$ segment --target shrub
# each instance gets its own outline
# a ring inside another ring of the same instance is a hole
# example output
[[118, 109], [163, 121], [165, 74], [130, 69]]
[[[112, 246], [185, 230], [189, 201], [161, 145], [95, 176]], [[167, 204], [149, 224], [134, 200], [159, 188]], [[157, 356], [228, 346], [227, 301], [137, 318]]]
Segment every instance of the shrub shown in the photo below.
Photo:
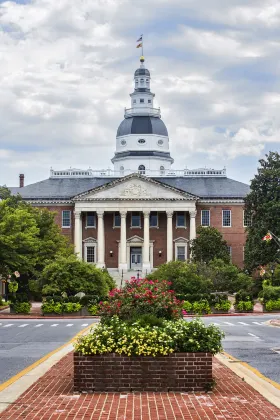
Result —
[[192, 303], [191, 303], [188, 301], [184, 301], [183, 304], [183, 311], [184, 309], [187, 313], [192, 311], [192, 307], [193, 307]]
[[206, 326], [198, 320], [187, 322], [181, 320], [171, 321], [163, 320], [161, 326], [142, 323], [140, 319], [131, 325], [114, 316], [108, 322], [99, 324], [88, 335], [80, 337], [74, 346], [76, 351], [86, 355], [112, 353], [116, 353], [131, 356], [148, 356], [167, 355], [173, 352], [210, 352], [214, 354], [220, 352], [222, 349], [221, 341], [224, 336], [220, 329], [212, 325]]
[[180, 299], [188, 300], [192, 302], [195, 300], [199, 300], [199, 298], [194, 299], [190, 296], [201, 296], [201, 298], [208, 296], [212, 290], [213, 286], [212, 281], [204, 276], [198, 273], [198, 268], [197, 264], [178, 261], [173, 261], [162, 265], [147, 278], [154, 280], [166, 280], [172, 283], [170, 285], [175, 292], [177, 298]]
[[105, 299], [103, 296], [103, 298], [96, 295], [84, 295], [80, 300], [81, 305], [84, 306], [89, 306], [94, 305], [100, 302], [100, 301]]
[[60, 257], [48, 264], [41, 273], [40, 280], [42, 284], [42, 291], [43, 295], [49, 295], [60, 294], [65, 291], [69, 295], [74, 295], [79, 292], [83, 292], [87, 294], [93, 294], [101, 296], [106, 296], [110, 289], [108, 285], [109, 279], [109, 274], [97, 268], [93, 265], [77, 259], [74, 255], [67, 257]]
[[253, 309], [253, 302], [249, 300], [245, 301], [239, 301], [236, 306], [236, 308], [240, 311], [252, 311]]
[[25, 293], [17, 293], [15, 294], [10, 294], [8, 295], [8, 299], [12, 304], [16, 303], [20, 303], [29, 302], [29, 299], [27, 294]]
[[259, 297], [262, 297], [264, 302], [265, 303], [271, 300], [278, 300], [280, 297], [280, 287], [268, 286], [264, 286], [262, 292], [259, 293]]
[[267, 311], [279, 310], [280, 308], [280, 299], [276, 299], [278, 300], [270, 300], [266, 302], [265, 307]]
[[253, 297], [252, 292], [248, 292], [247, 290], [240, 290], [240, 291], [236, 293], [235, 298], [236, 303], [240, 302], [241, 301], [248, 301], [253, 302]]
[[94, 305], [89, 305], [88, 308], [88, 312], [93, 316], [98, 315], [99, 311], [100, 310], [99, 305], [96, 305], [92, 304]]
[[100, 305], [100, 315], [104, 317], [110, 317], [116, 315], [123, 319], [135, 318], [143, 314], [153, 314], [159, 318], [174, 319], [181, 317], [182, 306], [182, 302], [177, 300], [173, 291], [169, 289], [169, 282], [165, 281], [151, 280], [144, 279], [146, 280], [134, 280], [127, 282], [122, 290], [116, 289], [110, 292], [107, 301], [101, 302]]
[[247, 290], [251, 290], [253, 283], [252, 278], [244, 273], [240, 272], [238, 268], [234, 265], [230, 263], [226, 263], [220, 259], [213, 259], [206, 268], [208, 276], [213, 282], [214, 290], [221, 292], [226, 291], [230, 293], [234, 293], [242, 289]]
[[193, 303], [192, 308], [194, 313], [200, 315], [204, 313], [209, 314], [211, 313], [211, 309], [209, 304], [207, 300], [201, 300], [203, 301], [195, 302]]
[[215, 305], [215, 309], [221, 311], [228, 312], [231, 306], [231, 302], [228, 300], [224, 300], [219, 303], [216, 303]]
[[67, 313], [77, 312], [81, 310], [83, 306], [79, 303], [67, 302], [62, 302], [62, 303], [57, 301], [48, 299], [48, 301], [45, 301], [42, 305], [41, 309], [43, 314], [50, 313], [54, 313], [58, 314]]
[[12, 303], [10, 306], [16, 313], [20, 313], [29, 314], [31, 309], [31, 303], [29, 302], [14, 302], [16, 303]]

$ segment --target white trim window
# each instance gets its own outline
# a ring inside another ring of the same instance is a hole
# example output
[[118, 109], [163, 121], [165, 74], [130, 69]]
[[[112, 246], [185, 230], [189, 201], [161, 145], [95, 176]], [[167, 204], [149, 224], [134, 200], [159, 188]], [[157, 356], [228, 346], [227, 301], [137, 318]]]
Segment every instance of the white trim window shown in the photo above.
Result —
[[176, 215], [176, 228], [186, 228], [186, 213], [184, 212], [177, 212]]
[[210, 210], [201, 210], [201, 226], [208, 227], [210, 226]]
[[96, 228], [96, 214], [93, 212], [87, 212], [86, 215], [86, 228]]
[[85, 247], [86, 253], [86, 262], [91, 263], [95, 263], [96, 250], [96, 246], [93, 246], [89, 244]]
[[62, 213], [62, 228], [70, 228], [71, 226], [71, 211], [69, 210], [63, 210]]
[[248, 212], [245, 211], [247, 210], [243, 210], [243, 227], [250, 227], [252, 224], [252, 215]]
[[131, 228], [141, 228], [141, 217], [140, 212], [132, 212], [131, 215]]
[[222, 226], [225, 227], [231, 227], [231, 210], [222, 210]]
[[175, 246], [176, 252], [176, 260], [181, 261], [186, 261], [187, 257], [187, 246], [184, 244], [176, 244], [176, 248]]
[[121, 226], [121, 217], [119, 212], [115, 212], [113, 216], [113, 227], [116, 228], [120, 228]]
[[158, 212], [151, 212], [150, 215], [150, 228], [157, 228], [159, 227], [158, 220]]

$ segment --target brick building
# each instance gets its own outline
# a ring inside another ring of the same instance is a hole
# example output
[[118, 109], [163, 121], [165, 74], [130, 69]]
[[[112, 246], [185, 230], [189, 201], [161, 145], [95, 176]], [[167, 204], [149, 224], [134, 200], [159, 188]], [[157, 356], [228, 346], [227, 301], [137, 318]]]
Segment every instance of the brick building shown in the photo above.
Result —
[[135, 88], [131, 95], [131, 108], [125, 110], [124, 119], [118, 128], [116, 140], [116, 150], [112, 160], [114, 170], [85, 170], [71, 169], [59, 171], [51, 170], [50, 178], [24, 187], [24, 178], [20, 174], [20, 188], [11, 188], [13, 193], [19, 192], [23, 198], [35, 206], [44, 207], [56, 212], [56, 220], [64, 234], [74, 243], [76, 252], [82, 259], [114, 271], [141, 270], [145, 273], [165, 262], [175, 259], [185, 260], [190, 257], [189, 242], [195, 238], [197, 226], [213, 226], [220, 230], [228, 244], [233, 263], [243, 266], [243, 249], [245, 241], [245, 227], [248, 222], [244, 216], [243, 206], [245, 197], [249, 191], [249, 185], [227, 178], [226, 170], [202, 169], [188, 170], [172, 170], [173, 159], [170, 155], [168, 131], [161, 118], [160, 110], [153, 107], [154, 94], [150, 90], [150, 72], [144, 67], [144, 57], [140, 58], [140, 66], [134, 74]]

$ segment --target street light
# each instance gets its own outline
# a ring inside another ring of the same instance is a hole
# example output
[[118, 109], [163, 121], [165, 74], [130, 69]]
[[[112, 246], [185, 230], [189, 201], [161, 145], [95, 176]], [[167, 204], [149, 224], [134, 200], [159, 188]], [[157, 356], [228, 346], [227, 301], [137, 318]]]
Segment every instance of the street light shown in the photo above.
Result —
[[272, 264], [270, 268], [271, 276], [272, 274], [272, 285], [273, 283], [275, 269], [275, 264]]

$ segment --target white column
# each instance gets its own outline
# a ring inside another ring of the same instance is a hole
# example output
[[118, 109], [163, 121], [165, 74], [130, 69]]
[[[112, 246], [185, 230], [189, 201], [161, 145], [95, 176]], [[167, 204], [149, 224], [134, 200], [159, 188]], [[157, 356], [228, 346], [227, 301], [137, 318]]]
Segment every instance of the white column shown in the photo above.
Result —
[[143, 254], [143, 259], [142, 268], [143, 274], [144, 276], [149, 273], [151, 272], [150, 255], [149, 249], [150, 247], [150, 212], [149, 210], [143, 212], [144, 218], [144, 233]]
[[190, 238], [189, 236], [190, 241], [194, 239], [196, 239], [196, 219], [197, 211], [195, 210], [196, 211], [191, 211], [189, 212], [190, 216]]
[[167, 256], [166, 261], [168, 262], [173, 260], [173, 211], [168, 211], [166, 212], [167, 216]]
[[100, 210], [102, 211], [97, 211], [98, 221], [97, 231], [98, 251], [97, 267], [102, 268], [106, 267], [105, 266], [105, 241], [104, 222], [104, 211]]
[[82, 223], [81, 214], [82, 214], [80, 210], [75, 210], [74, 213], [75, 220], [74, 233], [74, 238], [75, 254], [76, 252], [78, 258], [81, 259], [82, 259]]
[[119, 267], [119, 271], [127, 272], [127, 268], [128, 268], [127, 264], [126, 249], [126, 220], [127, 212], [125, 211], [120, 211], [121, 220], [120, 239], [120, 257], [119, 262], [120, 260]]

